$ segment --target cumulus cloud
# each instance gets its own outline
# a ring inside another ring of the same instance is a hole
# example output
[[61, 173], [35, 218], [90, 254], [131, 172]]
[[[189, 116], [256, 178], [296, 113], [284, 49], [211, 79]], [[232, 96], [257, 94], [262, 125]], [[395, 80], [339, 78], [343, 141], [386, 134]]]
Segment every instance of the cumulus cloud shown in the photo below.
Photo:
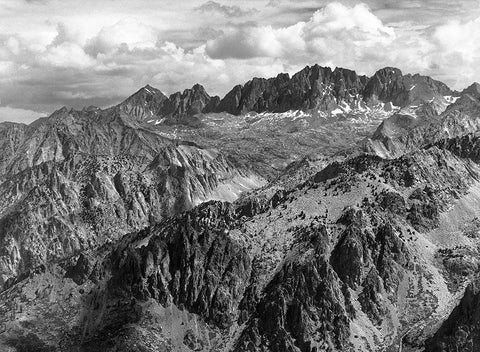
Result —
[[418, 72], [432, 75], [455, 87], [465, 86], [480, 75], [480, 18], [465, 22], [455, 21], [443, 25], [430, 27], [404, 22], [395, 26], [384, 24], [366, 4], [358, 4], [351, 7], [336, 3], [330, 3], [315, 12], [308, 20], [284, 27], [260, 26], [239, 26], [230, 28], [217, 38], [209, 40], [206, 45], [206, 53], [215, 59], [279, 58], [286, 64], [291, 66], [314, 63], [330, 66], [340, 66], [354, 69], [364, 74], [372, 74], [376, 69], [386, 66], [396, 66], [407, 72]]
[[126, 45], [130, 49], [142, 49], [155, 47], [158, 37], [158, 31], [152, 27], [133, 20], [123, 20], [113, 25], [102, 28], [98, 34], [93, 38], [90, 39], [86, 46], [86, 51], [93, 56], [109, 53], [116, 49], [122, 45]]
[[480, 17], [473, 20], [462, 23], [458, 21], [454, 21], [440, 26], [435, 29], [432, 36], [436, 51], [431, 53], [431, 61], [433, 68], [437, 71], [447, 72], [455, 78], [453, 84], [457, 85], [461, 84], [465, 85], [474, 80], [479, 80], [480, 72]]
[[59, 45], [55, 45], [48, 47], [46, 51], [39, 56], [39, 62], [46, 65], [50, 65], [58, 67], [82, 69], [85, 69], [95, 64], [95, 62], [91, 56], [87, 55], [82, 47], [76, 43], [64, 42]]
[[247, 9], [243, 9], [238, 6], [233, 6], [223, 5], [215, 1], [209, 1], [196, 8], [197, 12], [205, 13], [209, 12], [218, 13], [224, 16], [233, 18], [234, 17], [238, 17], [245, 16], [253, 14], [257, 12], [257, 10], [252, 8]]
[[389, 45], [395, 38], [395, 33], [393, 28], [386, 26], [363, 4], [352, 7], [347, 7], [338, 3], [331, 3], [322, 9], [315, 12], [307, 22], [301, 22], [284, 28], [275, 28], [268, 26], [232, 28], [219, 37], [208, 42], [206, 48], [207, 53], [213, 58], [220, 58], [281, 57], [291, 62], [302, 61], [308, 57], [323, 61], [337, 59], [340, 63], [345, 61], [349, 57], [356, 59], [370, 50]]
[[433, 37], [443, 52], [448, 53], [458, 53], [467, 61], [478, 60], [480, 53], [480, 16], [479, 18], [463, 23], [456, 21], [439, 26], [434, 32]]

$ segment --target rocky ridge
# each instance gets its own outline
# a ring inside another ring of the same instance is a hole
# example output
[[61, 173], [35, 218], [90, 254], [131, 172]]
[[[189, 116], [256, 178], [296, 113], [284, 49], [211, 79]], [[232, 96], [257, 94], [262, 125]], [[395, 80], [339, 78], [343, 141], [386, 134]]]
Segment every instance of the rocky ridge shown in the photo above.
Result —
[[398, 69], [389, 67], [379, 70], [371, 77], [359, 75], [354, 71], [342, 68], [332, 68], [315, 65], [306, 67], [292, 76], [283, 73], [273, 78], [254, 78], [243, 85], [237, 85], [222, 98], [210, 96], [201, 85], [197, 84], [190, 89], [172, 94], [168, 98], [158, 89], [146, 86], [118, 106], [123, 111], [134, 114], [139, 119], [151, 120], [159, 123], [166, 119], [169, 123], [178, 122], [179, 119], [204, 113], [226, 113], [237, 115], [253, 112], [285, 112], [291, 110], [316, 110], [329, 112], [356, 109], [365, 109], [376, 104], [387, 104], [390, 111], [394, 106], [403, 107], [414, 105], [418, 106], [428, 102], [444, 102], [444, 96], [451, 96], [453, 93], [446, 85], [427, 76], [404, 74]]

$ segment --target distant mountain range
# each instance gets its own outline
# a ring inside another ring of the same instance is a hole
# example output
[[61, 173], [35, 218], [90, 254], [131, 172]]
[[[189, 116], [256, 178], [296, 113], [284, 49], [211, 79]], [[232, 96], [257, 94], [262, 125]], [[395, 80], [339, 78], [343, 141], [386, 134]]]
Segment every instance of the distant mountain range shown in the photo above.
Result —
[[306, 110], [317, 109], [325, 111], [333, 111], [343, 104], [350, 107], [375, 104], [381, 102], [401, 107], [417, 104], [455, 94], [446, 85], [427, 76], [404, 74], [398, 69], [389, 67], [379, 70], [371, 77], [359, 75], [349, 69], [337, 68], [333, 71], [329, 68], [316, 65], [306, 67], [291, 77], [287, 74], [280, 74], [274, 78], [255, 78], [242, 85], [237, 85], [221, 99], [217, 96], [211, 97], [200, 84], [196, 84], [190, 89], [175, 93], [167, 97], [159, 90], [148, 85], [142, 88], [117, 107], [139, 119], [173, 118], [177, 119], [202, 113], [218, 113], [225, 112], [236, 115], [252, 112], [283, 112], [291, 110]]

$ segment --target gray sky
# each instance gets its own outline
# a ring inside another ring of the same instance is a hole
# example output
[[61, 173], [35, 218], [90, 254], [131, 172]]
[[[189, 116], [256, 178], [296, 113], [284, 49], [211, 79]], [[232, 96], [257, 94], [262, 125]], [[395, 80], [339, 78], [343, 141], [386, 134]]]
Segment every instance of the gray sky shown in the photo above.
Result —
[[209, 93], [223, 96], [233, 85], [247, 81], [254, 76], [269, 77], [281, 72], [293, 73], [308, 64], [345, 67], [370, 75], [380, 67], [395, 66], [405, 72], [426, 74], [443, 81], [455, 89], [461, 89], [475, 81], [480, 81], [480, 0], [449, 1], [445, 0], [368, 0], [364, 2], [346, 1], [337, 2], [302, 0], [211, 0], [176, 1], [164, 0], [0, 0], [0, 121], [6, 120], [27, 122], [65, 105], [77, 108], [90, 105], [103, 107], [116, 103], [148, 83], [168, 94], [190, 87], [197, 82], [203, 84]]

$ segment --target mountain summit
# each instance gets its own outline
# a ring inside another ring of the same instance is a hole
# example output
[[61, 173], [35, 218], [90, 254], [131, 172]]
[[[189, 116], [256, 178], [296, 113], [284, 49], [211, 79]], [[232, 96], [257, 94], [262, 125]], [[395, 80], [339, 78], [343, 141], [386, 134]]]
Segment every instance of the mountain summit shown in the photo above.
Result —
[[124, 101], [117, 107], [122, 111], [140, 120], [147, 120], [160, 115], [164, 103], [168, 98], [158, 89], [154, 88], [149, 85], [146, 85]]

